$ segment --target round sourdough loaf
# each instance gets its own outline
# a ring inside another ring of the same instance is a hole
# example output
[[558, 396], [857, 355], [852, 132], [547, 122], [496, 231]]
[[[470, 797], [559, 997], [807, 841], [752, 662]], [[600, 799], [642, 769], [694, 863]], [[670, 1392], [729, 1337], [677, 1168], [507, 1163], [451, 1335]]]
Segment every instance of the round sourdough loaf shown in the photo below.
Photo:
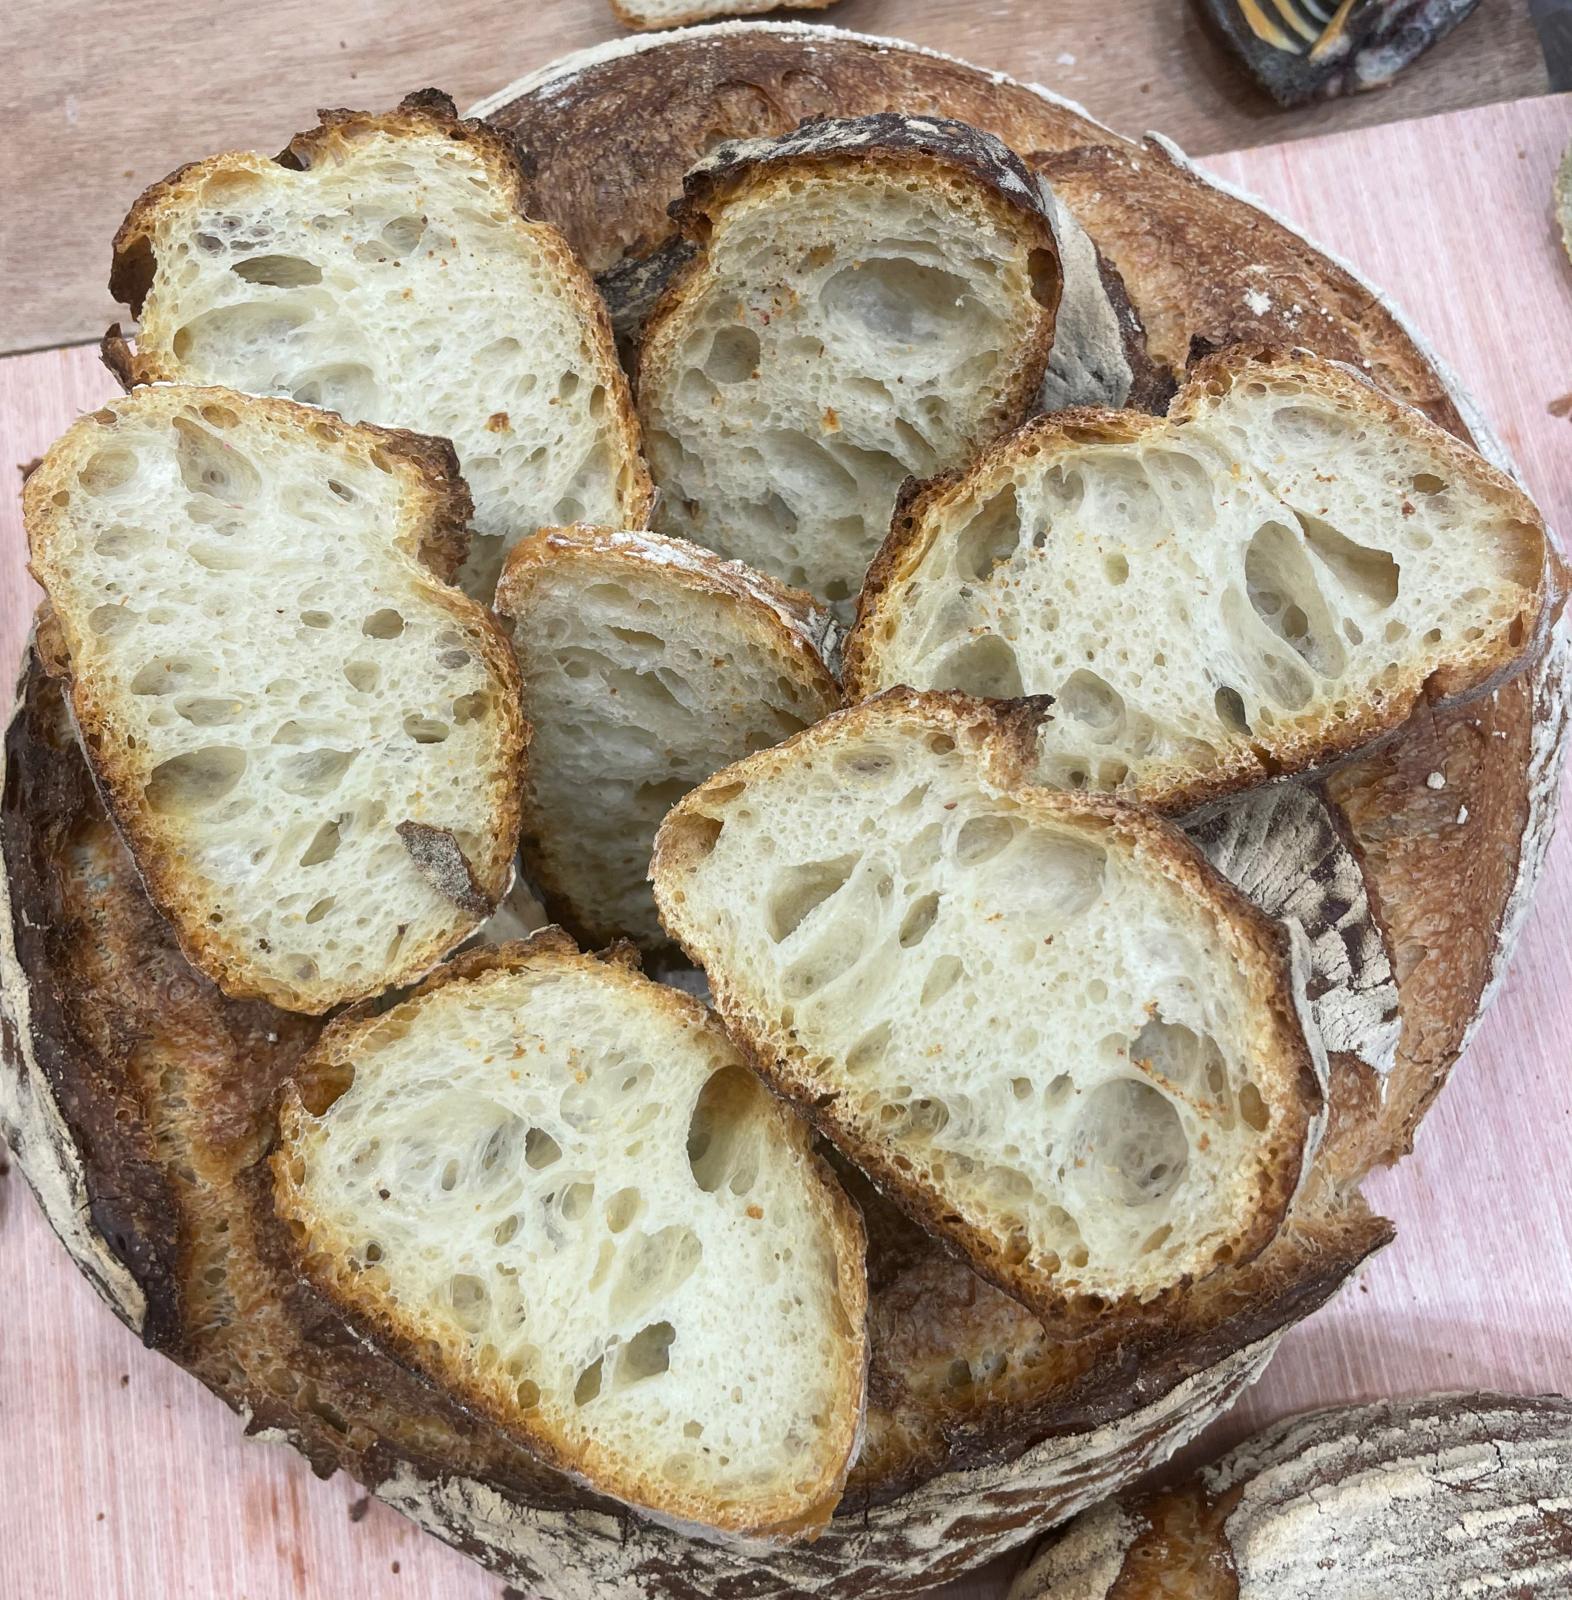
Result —
[[[1503, 970], [1548, 844], [1565, 726], [1565, 624], [1536, 669], [1458, 712], [1416, 718], [1385, 748], [1322, 779], [1310, 812], [1238, 819], [1203, 840], [1217, 860], [1229, 856], [1229, 830], [1264, 829], [1255, 887], [1304, 919], [1312, 944], [1360, 952], [1342, 984], [1328, 1135], [1293, 1222], [1249, 1269], [1217, 1274], [1156, 1317], [1067, 1338], [977, 1279], [848, 1173], [869, 1225], [871, 1358], [867, 1439], [837, 1516], [815, 1545], [767, 1553], [698, 1542], [649, 1523], [555, 1475], [356, 1341], [290, 1271], [266, 1196], [275, 1091], [316, 1036], [316, 1021], [225, 998], [184, 963], [137, 881], [72, 742], [57, 690], [30, 654], [5, 746], [0, 964], [4, 995], [0, 1128], [72, 1257], [127, 1324], [227, 1400], [255, 1433], [293, 1441], [322, 1473], [340, 1468], [511, 1583], [561, 1597], [899, 1596], [953, 1578], [1106, 1496], [1193, 1437], [1261, 1371], [1285, 1328], [1320, 1305], [1391, 1232], [1358, 1201], [1357, 1178], [1404, 1152]], [[1044, 175], [1125, 286], [1154, 365], [1182, 369], [1192, 345], [1309, 338], [1259, 283], [1292, 276], [1320, 355], [1363, 363], [1382, 385], [1507, 465], [1463, 396], [1375, 291], [1277, 220], [1199, 175], [1171, 145], [1127, 142], [1047, 93], [911, 46], [799, 25], [729, 24], [614, 43], [553, 64], [476, 108], [522, 141], [536, 166], [531, 211], [559, 226], [595, 272], [632, 268], [671, 234], [666, 209], [694, 158], [721, 139], [786, 132], [806, 116], [905, 110], [962, 118], [998, 135]]]

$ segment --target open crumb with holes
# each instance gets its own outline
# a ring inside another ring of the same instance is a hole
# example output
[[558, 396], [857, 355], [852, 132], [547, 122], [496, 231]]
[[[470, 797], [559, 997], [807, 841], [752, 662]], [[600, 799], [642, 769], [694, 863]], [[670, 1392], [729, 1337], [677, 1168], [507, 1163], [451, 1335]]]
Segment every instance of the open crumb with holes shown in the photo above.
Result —
[[1442, 704], [1486, 691], [1535, 656], [1561, 600], [1564, 578], [1536, 508], [1509, 479], [1425, 419], [1338, 366], [1305, 354], [1236, 346], [1198, 366], [1165, 421], [1133, 413], [1081, 411], [1040, 419], [998, 444], [962, 475], [930, 485], [903, 508], [873, 569], [847, 649], [848, 696], [864, 696], [897, 684], [998, 698], [1052, 696], [1038, 707], [1036, 777], [1057, 787], [1112, 791], [1170, 811], [1347, 754], [1400, 726], [1423, 696]]
[[1046, 371], [1060, 286], [1057, 246], [1035, 179], [997, 139], [957, 122], [891, 114], [809, 124], [781, 139], [723, 145], [689, 172], [678, 217], [702, 250], [676, 278], [646, 325], [639, 366], [639, 401], [652, 470], [662, 492], [654, 525], [746, 562], [847, 609], [885, 533], [901, 482], [960, 466], [984, 442], [1026, 417]]
[[717, 1006], [763, 1073], [928, 1227], [964, 1249], [978, 1270], [1042, 1315], [1139, 1303], [1261, 1250], [1277, 1231], [1320, 1137], [1325, 1066], [1301, 1029], [1302, 975], [1291, 970], [1286, 934], [1251, 907], [1168, 825], [1116, 802], [1056, 794], [1022, 783], [1018, 728], [979, 701], [894, 691], [721, 772], [680, 803], [661, 827], [652, 872], [665, 925], [707, 972]]
[[656, 828], [670, 806], [708, 775], [737, 758], [774, 744], [828, 714], [839, 702], [839, 689], [823, 658], [833, 624], [802, 595], [685, 542], [648, 534], [581, 528], [544, 531], [515, 547], [499, 587], [496, 607], [510, 627], [524, 686], [524, 713], [533, 730], [525, 779], [523, 840], [526, 868], [550, 898], [552, 910], [577, 936], [596, 945], [623, 935], [650, 949], [668, 945], [646, 880]]
[[782, 1540], [818, 1529], [833, 1513], [859, 1434], [866, 1358], [864, 1236], [857, 1211], [810, 1148], [808, 1130], [749, 1073], [718, 1023], [699, 1002], [648, 980], [618, 959], [581, 955], [562, 932], [549, 929], [526, 942], [461, 957], [389, 1012], [353, 1013], [330, 1026], [284, 1101], [274, 1171], [276, 1201], [305, 1271], [356, 1325], [556, 1465], [603, 1492], [669, 1519]]
[[541, 526], [583, 519], [637, 526], [647, 517], [650, 494], [625, 377], [618, 364], [606, 315], [590, 279], [556, 229], [524, 218], [525, 180], [514, 144], [482, 123], [458, 120], [447, 97], [425, 90], [384, 116], [342, 111], [323, 113], [322, 126], [296, 136], [277, 161], [247, 151], [223, 154], [184, 167], [140, 197], [116, 235], [111, 291], [140, 319], [134, 352], [113, 329], [105, 350], [126, 382], [183, 381], [284, 395], [376, 423], [417, 429], [453, 441], [475, 501], [475, 538], [462, 579], [466, 591], [489, 604], [508, 544]]
[[158, 906], [170, 919], [189, 958], [228, 993], [315, 1013], [417, 977], [487, 919], [511, 879], [523, 755], [517, 666], [490, 614], [443, 582], [462, 558], [469, 501], [446, 443], [343, 421], [318, 410], [220, 389], [142, 388], [79, 421], [52, 446], [23, 493], [33, 572], [49, 597], [45, 636], [52, 669], [66, 676], [84, 750]]

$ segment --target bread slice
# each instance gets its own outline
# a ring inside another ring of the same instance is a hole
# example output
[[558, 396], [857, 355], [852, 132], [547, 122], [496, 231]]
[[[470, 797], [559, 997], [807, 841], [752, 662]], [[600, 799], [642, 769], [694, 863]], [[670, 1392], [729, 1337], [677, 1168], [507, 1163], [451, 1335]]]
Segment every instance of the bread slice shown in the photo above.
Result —
[[796, 10], [822, 10], [834, 4], [837, 0], [610, 0], [612, 12], [624, 26], [638, 31], [681, 27], [720, 17], [757, 15], [783, 9]]
[[523, 796], [525, 864], [558, 919], [588, 944], [601, 945], [623, 935], [652, 950], [667, 944], [648, 886], [648, 866], [657, 826], [672, 803], [717, 769], [817, 721], [839, 705], [839, 688], [823, 658], [833, 626], [805, 597], [678, 539], [581, 527], [542, 531], [514, 548], [498, 589], [497, 607], [510, 627], [524, 685], [524, 715], [533, 728]]
[[52, 668], [70, 679], [70, 701], [90, 764], [159, 907], [172, 921], [187, 957], [228, 993], [315, 1013], [417, 977], [488, 918], [512, 877], [524, 743], [518, 673], [506, 640], [488, 613], [444, 582], [462, 558], [469, 501], [447, 443], [347, 422], [320, 410], [218, 388], [144, 387], [73, 424], [29, 477], [23, 494], [33, 573], [49, 595]]
[[1320, 1135], [1325, 1064], [1301, 1027], [1302, 979], [1290, 970], [1288, 936], [1225, 884], [1173, 828], [1115, 802], [1049, 793], [1025, 784], [1018, 727], [978, 701], [897, 691], [834, 716], [783, 745], [721, 771], [677, 805], [660, 829], [651, 873], [666, 926], [707, 973], [716, 1005], [761, 1072], [926, 1226], [962, 1248], [979, 1271], [1043, 1316], [1148, 1301], [1176, 1285], [1257, 1253], [1275, 1234]]
[[639, 404], [653, 474], [662, 491], [654, 526], [721, 551], [843, 607], [853, 599], [884, 534], [902, 481], [959, 466], [984, 442], [1026, 417], [1046, 371], [1060, 290], [1056, 243], [1036, 180], [1000, 141], [956, 121], [888, 114], [807, 124], [782, 138], [722, 145], [689, 172], [677, 214], [685, 234], [703, 249], [677, 276], [647, 323], [639, 361]]
[[992, 449], [965, 474], [926, 486], [902, 509], [871, 573], [845, 659], [849, 699], [897, 684], [1034, 700], [1038, 782], [1112, 792], [1173, 813], [1273, 775], [1312, 768], [1358, 749], [1399, 726], [1422, 698], [1441, 705], [1484, 692], [1533, 658], [1562, 599], [1562, 573], [1537, 509], [1512, 482], [1454, 439], [1343, 368], [1304, 354], [1236, 346], [1198, 365], [1164, 421], [1132, 413], [1077, 412], [1038, 420]]
[[559, 929], [458, 959], [390, 1012], [352, 1014], [330, 1025], [284, 1102], [274, 1167], [276, 1206], [291, 1228], [305, 1272], [356, 1326], [541, 1455], [595, 1489], [669, 1520], [778, 1539], [819, 1528], [831, 1515], [859, 1437], [866, 1356], [864, 1242], [860, 1217], [811, 1150], [807, 1129], [763, 1090], [706, 1008], [621, 962], [582, 955]]
[[467, 592], [489, 604], [507, 545], [540, 526], [585, 518], [620, 526], [643, 524], [651, 495], [628, 391], [601, 303], [588, 276], [556, 229], [525, 219], [526, 179], [514, 143], [479, 122], [458, 120], [447, 96], [424, 90], [385, 115], [332, 110], [274, 161], [248, 151], [223, 154], [185, 167], [142, 194], [116, 235], [111, 290], [141, 320], [134, 353], [113, 329], [105, 353], [125, 382], [181, 381], [289, 396], [376, 423], [411, 428], [453, 441], [475, 501], [475, 537], [462, 582]]

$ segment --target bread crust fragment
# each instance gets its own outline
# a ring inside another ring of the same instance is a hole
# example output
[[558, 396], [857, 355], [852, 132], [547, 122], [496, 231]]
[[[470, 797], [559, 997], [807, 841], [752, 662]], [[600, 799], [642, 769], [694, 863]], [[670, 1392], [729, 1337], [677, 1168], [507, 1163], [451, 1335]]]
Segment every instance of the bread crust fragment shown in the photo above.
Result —
[[1103, 1503], [1055, 1533], [1010, 1589], [1010, 1600], [1155, 1600], [1178, 1592], [1202, 1600], [1360, 1600], [1373, 1593], [1422, 1596], [1495, 1592], [1549, 1597], [1572, 1591], [1572, 1534], [1567, 1527], [1565, 1487], [1572, 1470], [1572, 1402], [1560, 1395], [1448, 1394], [1323, 1410], [1277, 1422], [1176, 1485]]

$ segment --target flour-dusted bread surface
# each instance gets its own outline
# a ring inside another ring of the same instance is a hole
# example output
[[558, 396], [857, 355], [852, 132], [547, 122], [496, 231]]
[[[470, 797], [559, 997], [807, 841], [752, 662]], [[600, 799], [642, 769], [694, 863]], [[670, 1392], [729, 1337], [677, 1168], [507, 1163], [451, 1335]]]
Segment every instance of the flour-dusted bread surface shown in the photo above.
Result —
[[582, 955], [558, 929], [460, 959], [387, 1013], [353, 1014], [328, 1028], [284, 1105], [274, 1169], [277, 1201], [308, 1275], [362, 1328], [551, 1461], [597, 1489], [668, 1519], [780, 1538], [819, 1527], [831, 1515], [859, 1436], [865, 1367], [863, 1232], [855, 1210], [811, 1151], [807, 1129], [761, 1087], [702, 1004], [645, 978], [618, 959]]
[[868, 695], [895, 683], [1003, 698], [1039, 695], [1036, 776], [1052, 786], [1110, 791], [1173, 811], [1274, 775], [1348, 754], [1400, 725], [1422, 698], [1442, 704], [1485, 691], [1533, 657], [1560, 602], [1560, 570], [1537, 509], [1507, 477], [1418, 415], [1341, 368], [1301, 353], [1235, 349], [1197, 367], [1165, 421], [1128, 412], [1075, 412], [1039, 420], [993, 448], [968, 472], [925, 488], [901, 511], [873, 571], [847, 651], [848, 695]]
[[704, 22], [715, 18], [757, 15], [784, 9], [800, 11], [826, 9], [837, 0], [610, 0], [611, 8], [618, 20], [631, 29], [646, 30], [681, 27]]
[[83, 746], [157, 904], [173, 922], [189, 958], [228, 992], [315, 1013], [417, 977], [486, 919], [511, 880], [523, 752], [518, 673], [509, 646], [489, 614], [443, 581], [462, 557], [469, 501], [446, 443], [360, 425], [290, 402], [209, 388], [144, 387], [77, 421], [30, 476], [23, 495], [33, 571], [49, 598], [52, 665], [66, 676]]
[[1055, 1534], [1010, 1590], [1010, 1600], [1367, 1600], [1377, 1595], [1403, 1600], [1496, 1595], [1552, 1600], [1572, 1594], [1572, 1400], [1557, 1395], [1520, 1396], [1455, 1393], [1322, 1411], [1278, 1422], [1174, 1487], [1103, 1503]]
[[1118, 804], [1048, 793], [1021, 782], [1022, 753], [1014, 726], [977, 701], [897, 692], [832, 717], [782, 746], [725, 769], [673, 808], [658, 837], [652, 875], [665, 925], [708, 974], [717, 1006], [767, 1077], [926, 1225], [964, 1248], [982, 1273], [1042, 1314], [1151, 1300], [1173, 1286], [1260, 1251], [1276, 1232], [1320, 1133], [1323, 1070], [1302, 1030], [1285, 934], [1245, 903], [1172, 828]]
[[834, 625], [803, 596], [688, 543], [649, 534], [576, 527], [542, 532], [515, 547], [498, 590], [497, 607], [511, 631], [524, 686], [524, 714], [533, 729], [524, 789], [523, 843], [528, 874], [547, 893], [557, 919], [594, 946], [624, 935], [651, 950], [666, 945], [647, 880], [656, 827], [672, 804], [720, 766], [779, 741], [828, 714], [839, 702], [838, 686], [824, 660]]
[[654, 525], [744, 561], [832, 603], [849, 606], [885, 533], [901, 482], [960, 466], [983, 443], [1027, 416], [1046, 371], [1061, 285], [1055, 239], [1036, 180], [999, 141], [959, 122], [891, 114], [808, 124], [784, 138], [723, 145], [689, 171], [678, 216], [701, 252], [677, 276], [646, 326], [639, 364], [639, 403], [653, 474], [662, 491]]
[[141, 196], [117, 234], [111, 289], [140, 320], [134, 353], [112, 332], [109, 360], [127, 381], [182, 380], [292, 397], [375, 423], [411, 428], [453, 441], [475, 501], [475, 538], [462, 582], [468, 593], [489, 603], [507, 546], [540, 526], [587, 519], [619, 526], [643, 523], [651, 496], [625, 378], [618, 364], [603, 307], [586, 272], [554, 228], [524, 218], [525, 180], [512, 142], [480, 123], [458, 120], [447, 97], [429, 91], [409, 97], [391, 114], [330, 111], [274, 161], [248, 151], [219, 155], [183, 168]]

